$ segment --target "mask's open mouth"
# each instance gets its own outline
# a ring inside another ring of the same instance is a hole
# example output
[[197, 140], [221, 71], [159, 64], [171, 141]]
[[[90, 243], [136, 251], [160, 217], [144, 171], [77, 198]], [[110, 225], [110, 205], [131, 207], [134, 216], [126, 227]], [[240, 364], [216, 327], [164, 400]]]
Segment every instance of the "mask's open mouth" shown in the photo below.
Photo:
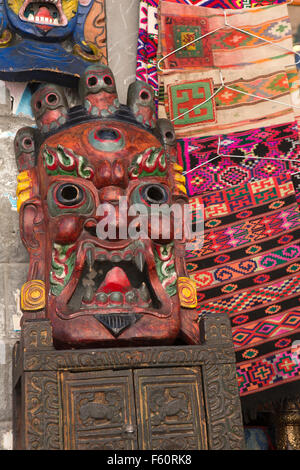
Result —
[[160, 254], [161, 259], [157, 259], [157, 255], [153, 250], [149, 241], [137, 240], [121, 248], [107, 248], [91, 239], [85, 239], [78, 248], [74, 245], [66, 246], [54, 245], [52, 261], [52, 270], [50, 274], [51, 296], [50, 308], [54, 308], [57, 316], [63, 320], [71, 320], [81, 317], [87, 318], [92, 316], [96, 319], [115, 336], [139, 321], [147, 315], [166, 321], [172, 315], [173, 307], [171, 297], [176, 294], [177, 278], [171, 246], [166, 248], [156, 247]]
[[130, 311], [135, 307], [150, 309], [159, 309], [161, 305], [152, 287], [146, 262], [142, 243], [138, 242], [130, 244], [127, 248], [117, 251], [107, 251], [91, 245], [86, 249], [85, 263], [81, 275], [80, 279], [72, 296], [68, 303], [69, 311], [73, 313], [83, 311], [94, 309], [98, 311], [102, 309], [109, 310], [121, 309]]
[[68, 21], [62, 9], [61, 0], [46, 0], [42, 1], [34, 0], [26, 0], [22, 6], [20, 10], [19, 15], [20, 19], [27, 22], [35, 24], [40, 27], [49, 27], [46, 29], [57, 26], [64, 26], [68, 24]]

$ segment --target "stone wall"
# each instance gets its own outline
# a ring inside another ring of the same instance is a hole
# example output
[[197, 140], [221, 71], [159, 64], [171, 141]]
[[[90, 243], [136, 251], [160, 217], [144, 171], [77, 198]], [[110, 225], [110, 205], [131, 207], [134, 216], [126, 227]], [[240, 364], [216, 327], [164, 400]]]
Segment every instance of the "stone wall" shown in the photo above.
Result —
[[[19, 114], [15, 115], [11, 112], [12, 107], [11, 96], [4, 83], [0, 81], [0, 224], [0, 450], [10, 450], [12, 446], [12, 412], [11, 381], [11, 366], [12, 348], [19, 336], [18, 326], [20, 317], [19, 298], [21, 286], [26, 280], [28, 264], [28, 258], [27, 253], [20, 240], [19, 233], [18, 215], [15, 199], [17, 170], [14, 157], [13, 142], [15, 134], [20, 127], [34, 124], [30, 117]], [[109, 64], [115, 75], [120, 101], [126, 103], [127, 86], [135, 79], [136, 50], [138, 27], [138, 12], [139, 0], [106, 0], [108, 44], [108, 52]]]

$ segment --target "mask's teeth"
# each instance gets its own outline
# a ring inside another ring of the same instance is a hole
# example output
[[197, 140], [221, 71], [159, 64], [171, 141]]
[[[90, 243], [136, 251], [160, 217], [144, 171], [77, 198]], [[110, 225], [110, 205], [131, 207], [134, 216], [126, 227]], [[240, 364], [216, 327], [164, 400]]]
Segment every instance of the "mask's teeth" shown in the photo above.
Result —
[[142, 300], [146, 301], [146, 302], [150, 300], [150, 295], [147, 287], [145, 283], [143, 282], [141, 287], [139, 289], [139, 293], [142, 299]]
[[84, 293], [83, 300], [87, 302], [91, 302], [93, 300], [94, 296], [94, 288], [90, 285], [88, 285], [85, 289]]
[[104, 252], [99, 253], [101, 254], [97, 254], [97, 260], [102, 262], [107, 261], [108, 257], [106, 253]]
[[113, 254], [111, 258], [111, 262], [116, 263], [120, 262], [122, 259], [120, 255], [118, 254]]
[[130, 290], [132, 291], [127, 292], [125, 295], [126, 302], [130, 304], [133, 303], [135, 303], [138, 299], [138, 298], [137, 294], [135, 290]]
[[95, 292], [95, 281], [93, 280], [97, 275], [96, 271], [92, 269], [91, 269], [87, 277], [82, 280], [82, 284], [85, 289], [84, 290], [83, 300], [87, 302], [91, 302], [93, 300]]
[[120, 292], [114, 292], [109, 295], [109, 300], [111, 303], [118, 304], [123, 304], [123, 302], [124, 298], [122, 293]]
[[89, 247], [86, 252], [86, 259], [89, 270], [90, 271], [92, 270], [95, 259], [94, 254], [94, 249], [91, 247]]
[[102, 292], [97, 294], [96, 295], [97, 301], [98, 301], [103, 304], [106, 304], [108, 300], [108, 295], [106, 293]]
[[137, 267], [140, 271], [141, 272], [143, 272], [145, 262], [145, 258], [143, 253], [142, 252], [138, 252], [135, 257], [135, 263]]

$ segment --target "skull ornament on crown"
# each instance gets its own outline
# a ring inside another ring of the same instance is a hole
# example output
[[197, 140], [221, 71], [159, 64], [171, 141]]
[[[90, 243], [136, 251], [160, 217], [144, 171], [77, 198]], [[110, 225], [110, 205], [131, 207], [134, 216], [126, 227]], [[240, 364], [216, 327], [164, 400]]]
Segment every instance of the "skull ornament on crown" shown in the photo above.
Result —
[[[182, 169], [176, 162], [176, 139], [171, 123], [166, 120], [156, 120], [152, 88], [142, 82], [135, 82], [129, 87], [127, 105], [120, 105], [112, 72], [105, 65], [89, 66], [80, 81], [79, 92], [81, 104], [69, 109], [62, 89], [55, 85], [42, 85], [32, 97], [32, 106], [38, 128], [21, 128], [15, 137], [15, 153], [19, 171], [17, 192], [21, 236], [30, 256], [28, 280], [22, 287], [21, 294], [22, 321], [48, 318], [52, 326], [54, 344], [56, 348], [105, 347], [160, 344], [164, 345], [173, 344], [178, 340], [197, 345], [200, 340], [197, 314], [195, 284], [187, 277], [184, 259], [186, 236], [176, 237], [173, 213], [161, 211], [156, 225], [151, 217], [145, 217], [153, 206], [177, 204], [181, 207], [187, 202]], [[128, 227], [132, 224], [138, 232], [141, 228], [141, 220], [147, 220], [148, 236], [130, 237]], [[141, 217], [133, 217], [129, 210], [135, 203], [145, 208]], [[109, 220], [106, 239], [99, 235], [99, 224]], [[115, 218], [107, 219], [108, 213], [99, 209], [108, 206], [115, 208]], [[165, 236], [162, 229], [168, 224], [171, 228]], [[120, 200], [127, 207], [121, 210]]]

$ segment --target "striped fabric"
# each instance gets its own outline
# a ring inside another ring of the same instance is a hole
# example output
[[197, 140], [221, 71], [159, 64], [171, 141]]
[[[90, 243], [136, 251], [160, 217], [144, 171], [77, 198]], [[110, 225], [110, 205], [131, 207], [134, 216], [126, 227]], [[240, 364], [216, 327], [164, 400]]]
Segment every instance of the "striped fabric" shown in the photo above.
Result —
[[[287, 7], [274, 2], [222, 1], [162, 0], [158, 2], [141, 2], [141, 16], [137, 72], [138, 79], [150, 82], [157, 94], [158, 117], [172, 119], [178, 141], [178, 159], [186, 174], [186, 186], [194, 223], [203, 216], [198, 213], [199, 203], [204, 206], [205, 228], [203, 237], [190, 243], [186, 255], [187, 268], [197, 287], [199, 316], [226, 311], [231, 321], [237, 364], [237, 374], [243, 406], [249, 408], [276, 398], [281, 399], [296, 392], [300, 373], [300, 303], [300, 216], [299, 212], [300, 192], [299, 126], [300, 114], [299, 78], [292, 49], [293, 45]], [[162, 64], [158, 75], [157, 61], [168, 54]], [[199, 41], [190, 42], [212, 31], [216, 31]], [[224, 26], [224, 7], [228, 24], [235, 27]]]

